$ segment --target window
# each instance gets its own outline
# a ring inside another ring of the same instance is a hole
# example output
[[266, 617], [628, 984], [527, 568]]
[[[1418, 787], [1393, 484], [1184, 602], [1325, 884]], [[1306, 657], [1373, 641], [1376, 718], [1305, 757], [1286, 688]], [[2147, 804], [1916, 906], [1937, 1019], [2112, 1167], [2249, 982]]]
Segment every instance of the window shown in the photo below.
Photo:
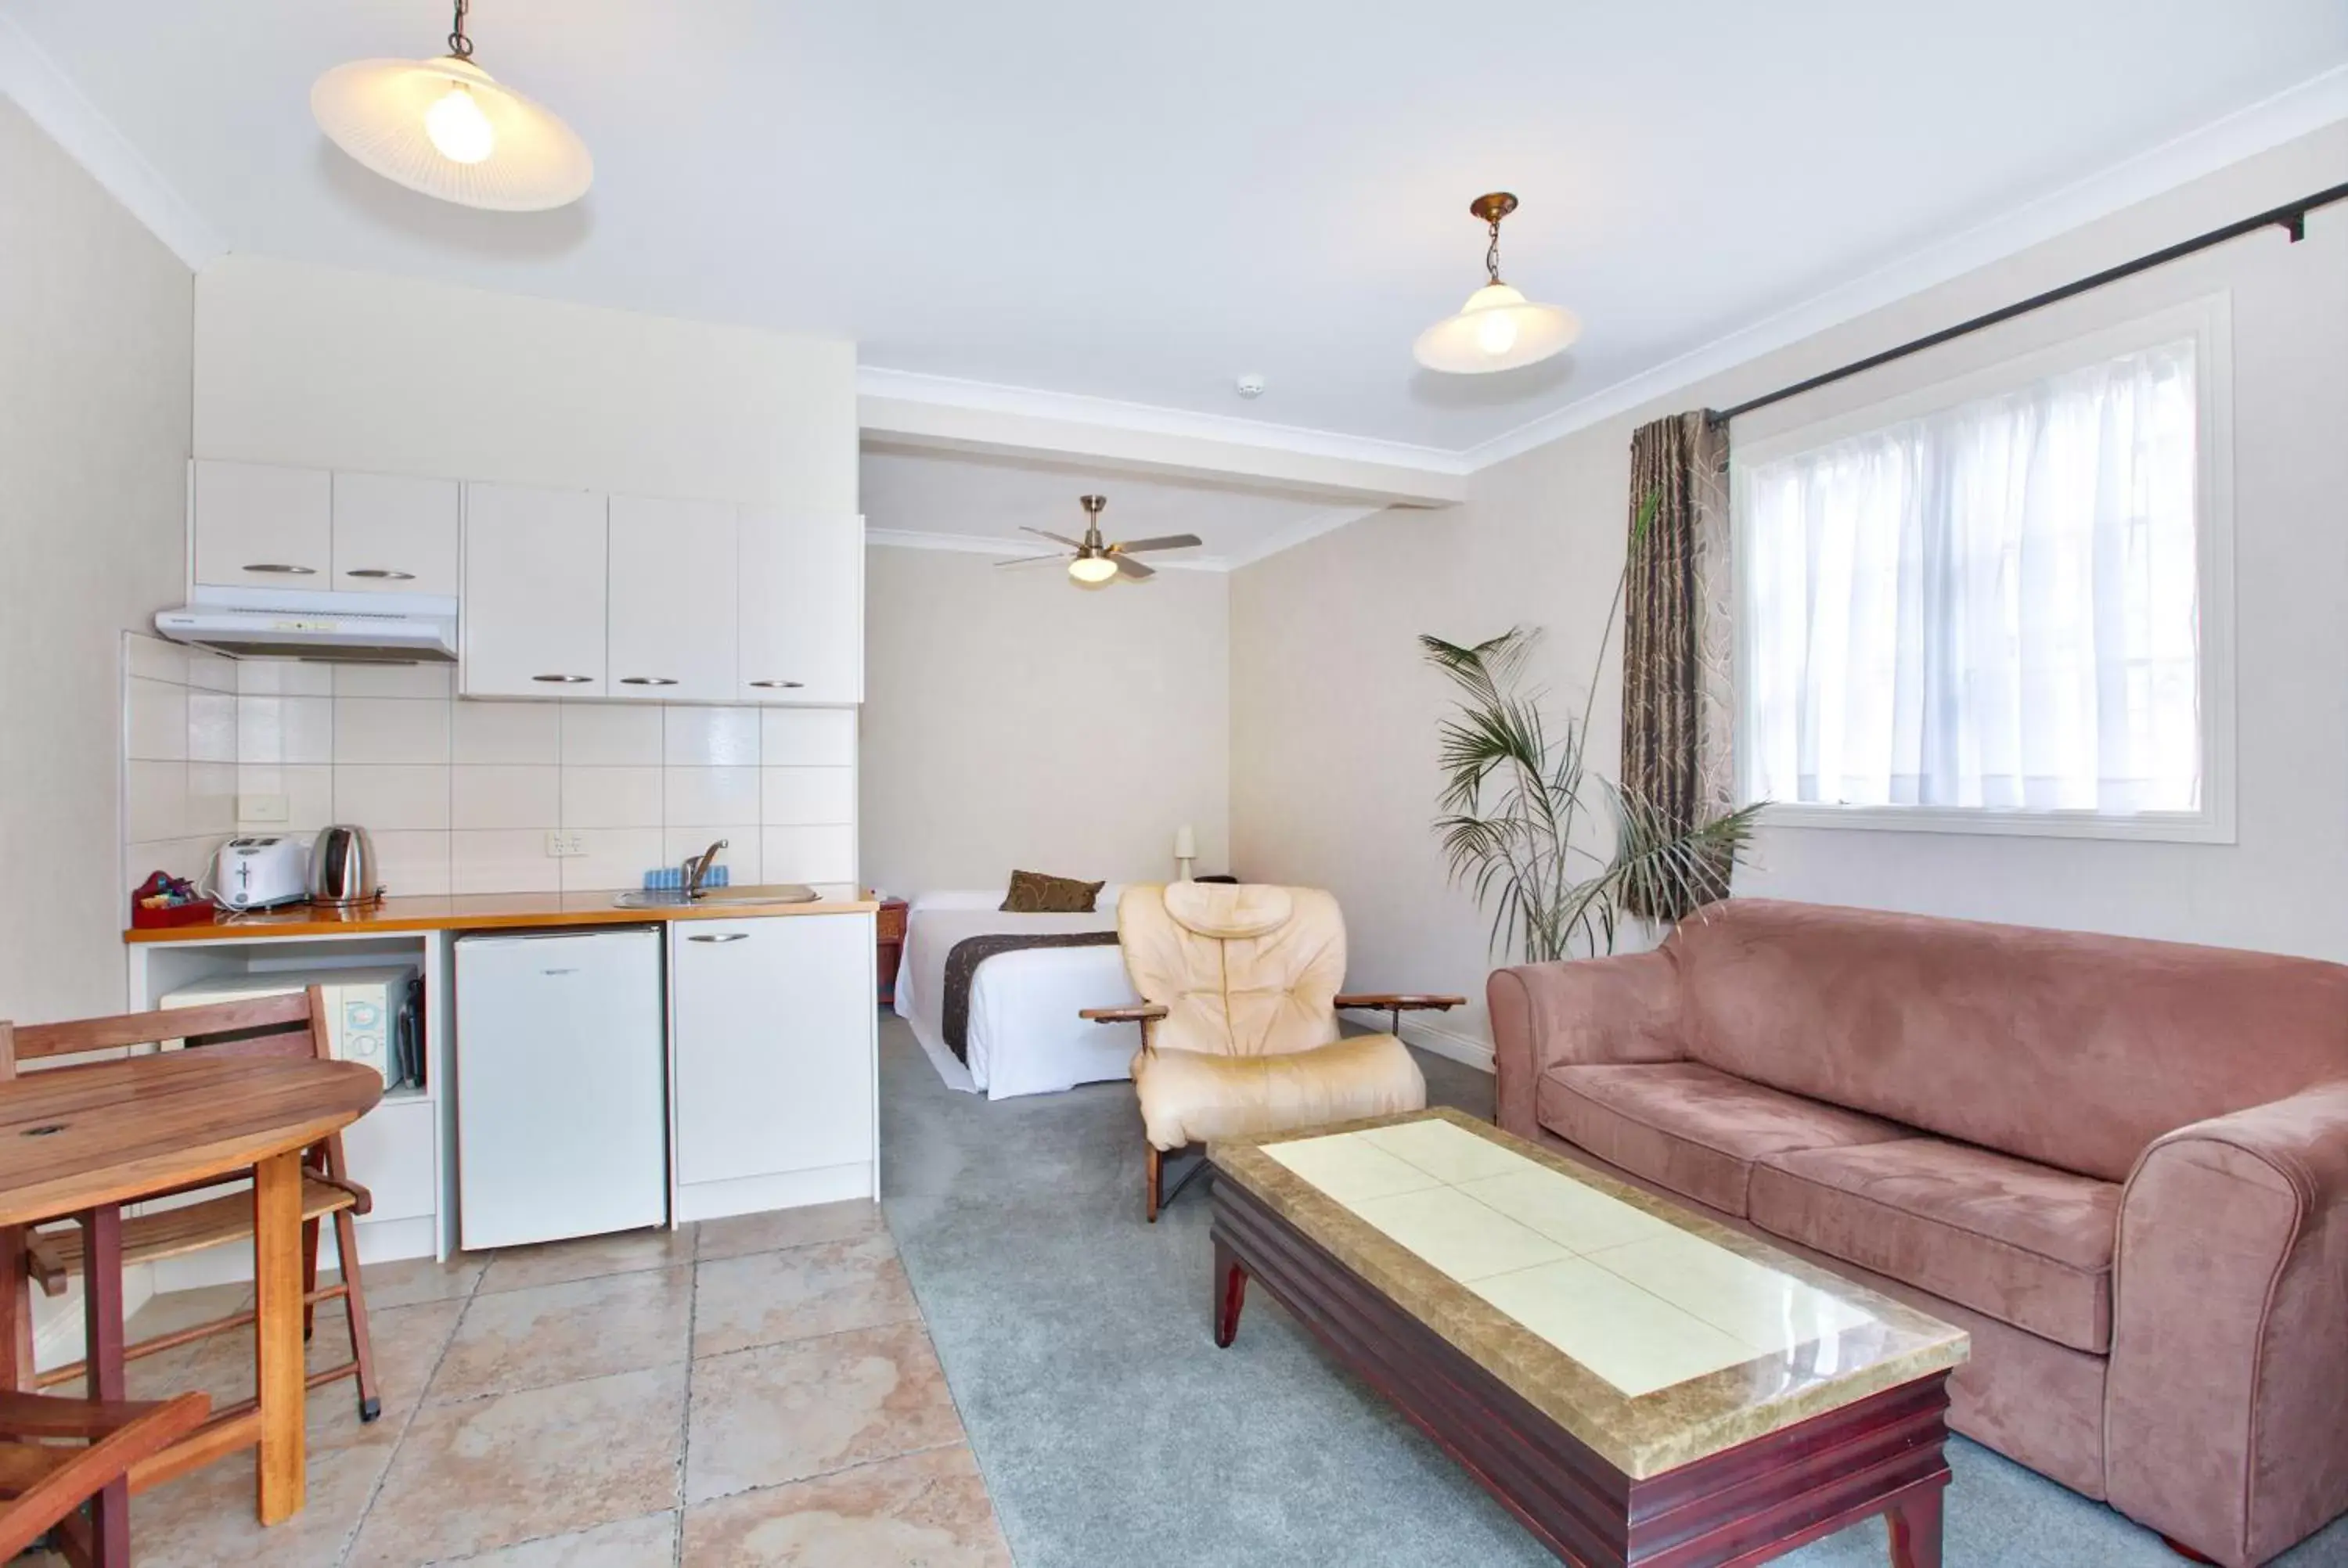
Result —
[[1738, 457], [1735, 493], [1740, 600], [1739, 765], [1744, 798], [1782, 804], [1775, 818], [1800, 823], [2230, 839], [2230, 731], [2213, 710], [2222, 649], [2213, 658], [2211, 610], [2224, 603], [2223, 543], [2209, 507], [2211, 382], [2222, 374], [2221, 311], [2207, 307], [1994, 369], [1860, 416], [1767, 440]]

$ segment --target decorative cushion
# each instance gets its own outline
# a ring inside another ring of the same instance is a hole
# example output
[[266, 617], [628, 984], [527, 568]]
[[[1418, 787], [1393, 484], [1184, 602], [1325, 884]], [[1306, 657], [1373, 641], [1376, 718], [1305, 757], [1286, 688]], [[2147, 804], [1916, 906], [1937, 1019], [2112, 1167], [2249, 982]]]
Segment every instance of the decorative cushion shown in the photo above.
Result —
[[1091, 913], [1104, 881], [1085, 882], [1014, 869], [1006, 897], [999, 908], [1001, 912], [1036, 913]]
[[2111, 1345], [2112, 1265], [2121, 1186], [1978, 1148], [1926, 1136], [1858, 1147], [1819, 1148], [1764, 1157], [1751, 1176], [1748, 1218], [1762, 1228], [1818, 1252], [1887, 1275], [2075, 1349], [2105, 1354]]
[[1753, 1083], [1694, 1061], [1564, 1066], [1547, 1073], [1537, 1091], [1536, 1111], [1540, 1123], [1602, 1160], [1680, 1194], [1738, 1217], [1746, 1216], [1748, 1184], [1757, 1160], [1787, 1151], [1876, 1143], [1914, 1136], [1910, 1129]]
[[1362, 1035], [1308, 1050], [1272, 1055], [1229, 1056], [1161, 1048], [1138, 1052], [1131, 1071], [1147, 1137], [1156, 1148], [1169, 1150], [1226, 1137], [1248, 1137], [1425, 1108], [1424, 1077], [1402, 1043], [1393, 1035]]

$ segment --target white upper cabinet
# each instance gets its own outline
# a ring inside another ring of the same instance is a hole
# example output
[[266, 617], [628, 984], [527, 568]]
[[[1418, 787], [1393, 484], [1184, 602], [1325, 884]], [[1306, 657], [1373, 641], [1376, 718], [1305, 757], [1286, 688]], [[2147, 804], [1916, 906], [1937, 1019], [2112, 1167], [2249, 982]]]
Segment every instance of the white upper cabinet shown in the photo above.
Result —
[[449, 596], [458, 593], [459, 486], [453, 480], [336, 472], [332, 477], [332, 580], [330, 586], [337, 591], [402, 592]]
[[331, 575], [332, 483], [326, 471], [201, 460], [194, 464], [194, 581], [203, 585], [325, 590], [335, 586]]
[[727, 702], [735, 699], [736, 508], [724, 503], [615, 496], [610, 501], [608, 694], [615, 698]]
[[608, 559], [606, 499], [601, 494], [489, 484], [466, 486], [462, 578], [460, 687], [466, 696], [602, 696], [606, 694], [606, 589]]
[[746, 507], [740, 513], [738, 563], [738, 701], [849, 705], [860, 702], [862, 693], [864, 521], [860, 516], [793, 514]]

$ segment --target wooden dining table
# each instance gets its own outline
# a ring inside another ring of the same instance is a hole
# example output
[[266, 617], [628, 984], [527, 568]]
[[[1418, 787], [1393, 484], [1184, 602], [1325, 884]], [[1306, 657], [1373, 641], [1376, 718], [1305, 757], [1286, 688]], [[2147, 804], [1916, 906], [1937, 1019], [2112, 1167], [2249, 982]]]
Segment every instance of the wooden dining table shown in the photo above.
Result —
[[149, 1462], [94, 1501], [92, 1526], [98, 1537], [127, 1531], [128, 1494], [246, 1446], [258, 1444], [257, 1513], [263, 1525], [282, 1522], [305, 1504], [305, 1396], [301, 1159], [304, 1149], [365, 1114], [382, 1095], [380, 1073], [359, 1062], [218, 1056], [193, 1048], [32, 1072], [0, 1083], [0, 1233], [72, 1216], [84, 1227], [88, 1385], [92, 1399], [122, 1399], [125, 1390], [120, 1204], [213, 1178], [253, 1177], [258, 1402], [246, 1415], [213, 1423]]

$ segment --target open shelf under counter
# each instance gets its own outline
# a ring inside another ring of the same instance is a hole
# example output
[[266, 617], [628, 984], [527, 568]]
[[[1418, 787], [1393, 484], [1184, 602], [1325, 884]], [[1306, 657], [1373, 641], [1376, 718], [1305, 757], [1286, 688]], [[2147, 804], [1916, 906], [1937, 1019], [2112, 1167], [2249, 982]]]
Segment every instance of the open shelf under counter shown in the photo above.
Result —
[[[126, 940], [129, 1005], [134, 1011], [153, 1008], [166, 996], [201, 980], [267, 981], [273, 975], [402, 967], [417, 969], [423, 980], [423, 1085], [388, 1090], [376, 1107], [344, 1132], [352, 1177], [370, 1190], [372, 1212], [356, 1222], [362, 1261], [369, 1264], [414, 1257], [445, 1258], [455, 1245], [455, 1212], [446, 1151], [454, 1148], [454, 1101], [443, 1089], [451, 1081], [453, 1037], [448, 1011], [449, 933], [444, 928], [380, 928], [354, 923], [324, 930], [304, 927], [259, 929], [239, 925], [170, 928], [173, 942]], [[184, 1289], [250, 1277], [250, 1250], [229, 1245], [155, 1265], [158, 1290]]]

